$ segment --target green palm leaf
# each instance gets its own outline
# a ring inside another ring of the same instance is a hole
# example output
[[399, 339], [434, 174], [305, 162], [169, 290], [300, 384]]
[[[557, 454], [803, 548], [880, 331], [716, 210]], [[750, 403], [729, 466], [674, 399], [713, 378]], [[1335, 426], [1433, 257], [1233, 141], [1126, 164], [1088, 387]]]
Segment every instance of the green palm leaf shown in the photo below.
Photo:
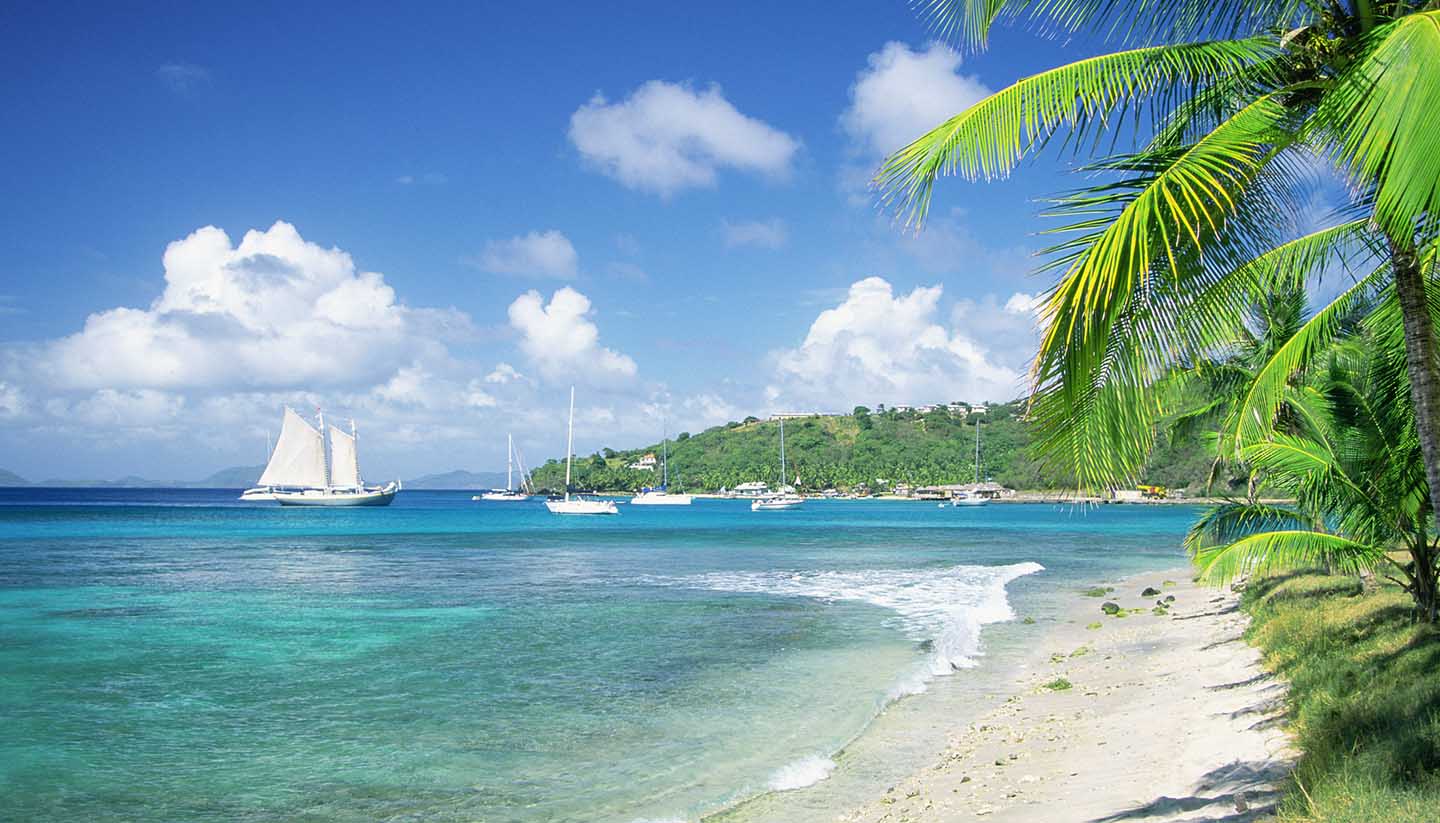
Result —
[[1432, 233], [1440, 219], [1440, 130], [1435, 127], [1432, 114], [1440, 111], [1440, 9], [1412, 14], [1377, 29], [1364, 41], [1368, 52], [1343, 73], [1317, 110], [1317, 123], [1337, 136], [1340, 144], [1337, 154], [1357, 184], [1374, 187], [1374, 218], [1389, 235], [1408, 246], [1418, 224], [1427, 223]]
[[1340, 294], [1303, 324], [1268, 360], [1258, 371], [1236, 412], [1232, 432], [1235, 444], [1242, 445], [1262, 440], [1272, 432], [1276, 413], [1284, 399], [1287, 387], [1293, 376], [1333, 341], [1355, 309], [1365, 304], [1385, 282], [1389, 271], [1388, 263], [1381, 266]]
[[1321, 566], [1352, 573], [1371, 568], [1384, 561], [1384, 553], [1373, 546], [1334, 534], [1304, 529], [1259, 532], [1229, 543], [1199, 549], [1194, 556], [1200, 575], [1213, 583], [1223, 583], [1248, 574]]
[[1279, 52], [1272, 38], [1247, 39], [1144, 48], [1090, 58], [1028, 77], [961, 112], [888, 158], [874, 178], [883, 203], [907, 212], [906, 225], [923, 225], [935, 179], [956, 173], [971, 179], [1005, 177], [1026, 153], [1049, 138], [1062, 125], [1080, 131], [1093, 119], [1103, 119], [1119, 107], [1179, 89], [1190, 89], [1243, 70]]

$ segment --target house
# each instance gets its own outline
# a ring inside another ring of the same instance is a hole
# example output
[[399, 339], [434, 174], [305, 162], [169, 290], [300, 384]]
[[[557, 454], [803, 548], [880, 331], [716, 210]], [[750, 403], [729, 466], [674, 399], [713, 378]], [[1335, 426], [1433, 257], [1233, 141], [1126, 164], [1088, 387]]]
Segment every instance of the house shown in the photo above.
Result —
[[628, 464], [627, 468], [633, 470], [654, 471], [657, 464], [657, 457], [652, 453], [648, 453], [636, 461]]

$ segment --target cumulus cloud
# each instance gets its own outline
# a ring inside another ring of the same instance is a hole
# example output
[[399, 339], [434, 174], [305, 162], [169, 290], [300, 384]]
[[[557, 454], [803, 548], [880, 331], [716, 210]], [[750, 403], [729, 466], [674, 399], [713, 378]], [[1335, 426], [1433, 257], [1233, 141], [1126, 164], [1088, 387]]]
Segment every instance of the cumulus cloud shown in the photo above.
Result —
[[962, 60], [959, 54], [939, 43], [932, 43], [922, 51], [915, 51], [902, 42], [889, 42], [879, 51], [869, 55], [867, 67], [859, 72], [850, 90], [851, 103], [841, 116], [841, 126], [853, 138], [857, 151], [868, 156], [885, 156], [908, 144], [923, 134], [992, 93], [976, 76], [959, 73]]
[[560, 231], [552, 229], [545, 231], [536, 231], [502, 240], [488, 241], [483, 252], [475, 263], [481, 268], [491, 273], [544, 278], [571, 279], [578, 275], [579, 257], [571, 241]]
[[633, 377], [637, 370], [636, 362], [630, 357], [599, 345], [599, 328], [592, 319], [592, 302], [583, 294], [567, 286], [555, 291], [547, 304], [541, 293], [533, 290], [521, 295], [508, 308], [510, 325], [520, 333], [520, 347], [542, 375], [548, 378], [581, 378], [591, 381]]
[[523, 375], [508, 363], [502, 361], [496, 364], [495, 368], [485, 377], [485, 382], [495, 384], [505, 384], [523, 379]]
[[788, 230], [784, 222], [778, 218], [767, 220], [740, 221], [734, 222], [722, 218], [721, 229], [726, 248], [751, 247], [766, 249], [778, 249], [784, 246], [788, 239]]
[[1024, 386], [1021, 371], [995, 362], [986, 345], [959, 328], [947, 328], [938, 320], [942, 286], [917, 287], [907, 294], [897, 295], [888, 281], [877, 276], [853, 283], [839, 305], [820, 312], [800, 346], [775, 353], [773, 378], [765, 393], [772, 404], [825, 410], [846, 409], [856, 404], [937, 402], [950, 399], [1003, 400], [1014, 398]]
[[248, 231], [237, 245], [220, 228], [206, 227], [168, 245], [163, 258], [165, 289], [148, 309], [117, 307], [89, 315], [81, 331], [44, 346], [38, 357], [49, 382], [61, 389], [287, 388], [350, 385], [375, 380], [441, 345], [416, 330], [429, 322], [400, 303], [380, 273], [358, 271], [348, 253], [305, 241], [292, 225], [279, 221], [266, 231]]
[[776, 177], [786, 176], [801, 144], [797, 139], [759, 120], [742, 114], [726, 99], [717, 84], [698, 91], [688, 85], [652, 80], [639, 87], [626, 99], [612, 103], [599, 93], [572, 114], [568, 136], [587, 163], [628, 187], [667, 196], [687, 188], [714, 186], [720, 169], [732, 169]]

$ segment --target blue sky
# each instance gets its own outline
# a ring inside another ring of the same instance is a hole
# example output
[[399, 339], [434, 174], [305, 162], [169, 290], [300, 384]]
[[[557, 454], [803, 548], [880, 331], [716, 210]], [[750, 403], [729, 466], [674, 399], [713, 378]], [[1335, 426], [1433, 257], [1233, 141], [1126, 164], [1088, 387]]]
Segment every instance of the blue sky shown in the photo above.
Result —
[[884, 151], [985, 92], [1082, 52], [1017, 31], [1001, 32], [987, 52], [960, 57], [932, 44], [907, 3], [875, 1], [771, 4], [430, 4], [398, 14], [392, 6], [248, 3], [242, 6], [46, 4], [12, 8], [0, 36], [0, 97], [6, 113], [0, 243], [0, 467], [38, 477], [197, 477], [227, 465], [256, 462], [283, 403], [359, 419], [371, 475], [501, 466], [507, 429], [536, 457], [560, 453], [564, 391], [578, 384], [577, 450], [653, 442], [665, 416], [673, 432], [780, 409], [844, 409], [860, 404], [1016, 397], [1033, 337], [1029, 298], [1049, 284], [1030, 275], [1037, 198], [1069, 186], [1066, 157], [1041, 158], [999, 184], [942, 184], [927, 233], [908, 239], [876, 211], [862, 183]]

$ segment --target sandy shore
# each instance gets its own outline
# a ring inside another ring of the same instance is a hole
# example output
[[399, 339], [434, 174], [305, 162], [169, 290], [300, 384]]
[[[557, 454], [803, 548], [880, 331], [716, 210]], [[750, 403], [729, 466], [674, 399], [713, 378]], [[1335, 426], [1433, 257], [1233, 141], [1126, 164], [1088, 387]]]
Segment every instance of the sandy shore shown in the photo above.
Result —
[[[1121, 618], [1103, 615], [1099, 599], [1076, 594], [1057, 625], [1042, 635], [1006, 703], [951, 735], [949, 746], [937, 762], [902, 780], [876, 800], [837, 818], [844, 821], [1105, 821], [1242, 821], [1263, 819], [1278, 796], [1277, 782], [1288, 772], [1294, 756], [1279, 726], [1283, 685], [1261, 671], [1257, 653], [1240, 638], [1246, 622], [1233, 593], [1193, 585], [1184, 569], [1164, 574], [1145, 574], [1122, 582], [1107, 598], [1128, 609], [1145, 609]], [[1146, 586], [1176, 598], [1167, 616], [1151, 613], [1157, 597], [1141, 597]], [[1073, 685], [1059, 691], [1046, 686], [1059, 677]]]

